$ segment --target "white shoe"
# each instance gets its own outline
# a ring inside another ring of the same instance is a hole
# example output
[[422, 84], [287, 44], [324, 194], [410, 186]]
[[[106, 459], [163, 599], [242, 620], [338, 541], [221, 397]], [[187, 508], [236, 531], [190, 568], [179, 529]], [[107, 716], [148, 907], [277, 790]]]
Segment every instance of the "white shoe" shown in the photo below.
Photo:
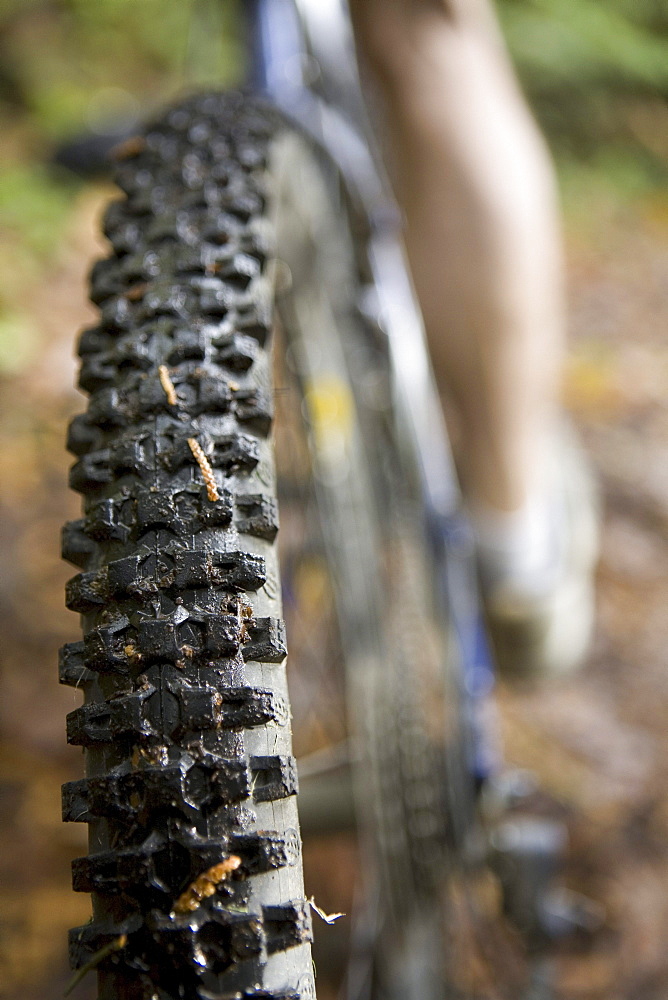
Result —
[[512, 679], [537, 680], [565, 676], [577, 670], [585, 661], [593, 632], [595, 609], [594, 572], [598, 554], [600, 509], [598, 491], [587, 459], [573, 430], [566, 425], [558, 436], [555, 467], [557, 472], [555, 479], [559, 493], [555, 498], [559, 512], [559, 534], [554, 563], [540, 584], [529, 587], [518, 586], [507, 580], [485, 585], [483, 576], [483, 602], [496, 661], [501, 674]]

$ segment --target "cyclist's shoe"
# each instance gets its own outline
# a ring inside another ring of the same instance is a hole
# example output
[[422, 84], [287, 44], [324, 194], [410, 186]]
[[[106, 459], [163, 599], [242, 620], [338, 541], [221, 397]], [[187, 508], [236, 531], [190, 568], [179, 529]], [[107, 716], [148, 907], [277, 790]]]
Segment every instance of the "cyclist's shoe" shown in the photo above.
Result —
[[599, 506], [597, 489], [586, 458], [575, 435], [569, 428], [565, 428], [558, 438], [554, 501], [553, 557], [540, 576], [520, 582], [496, 573], [496, 579], [485, 578], [484, 566], [481, 573], [484, 605], [492, 644], [500, 673], [510, 679], [529, 681], [560, 677], [570, 674], [582, 665], [589, 649], [594, 623], [594, 571], [598, 553], [599, 529]]

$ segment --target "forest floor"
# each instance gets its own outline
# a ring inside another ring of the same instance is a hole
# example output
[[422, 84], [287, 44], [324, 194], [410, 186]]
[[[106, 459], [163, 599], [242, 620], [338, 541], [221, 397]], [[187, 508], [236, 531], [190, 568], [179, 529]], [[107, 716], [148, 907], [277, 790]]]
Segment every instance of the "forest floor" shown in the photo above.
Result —
[[[568, 402], [600, 477], [605, 508], [599, 581], [597, 637], [588, 667], [578, 678], [536, 693], [501, 691], [503, 731], [509, 762], [535, 771], [568, 820], [571, 838], [567, 884], [602, 904], [605, 924], [586, 948], [562, 950], [557, 959], [561, 1000], [664, 1000], [668, 994], [668, 701], [668, 338], [668, 196], [655, 194], [629, 201], [608, 195], [577, 200], [568, 208], [568, 234], [572, 345], [567, 381]], [[18, 275], [14, 296], [27, 317], [25, 344], [0, 386], [3, 573], [0, 580], [3, 667], [0, 682], [0, 972], [6, 1000], [57, 1000], [67, 979], [66, 929], [89, 919], [89, 900], [69, 891], [69, 859], [86, 852], [83, 828], [60, 824], [59, 784], [80, 775], [80, 754], [64, 746], [64, 716], [80, 702], [76, 692], [57, 688], [56, 675], [57, 646], [76, 637], [77, 618], [63, 609], [63, 583], [73, 573], [58, 560], [60, 523], [77, 515], [77, 501], [65, 488], [68, 461], [63, 446], [65, 420], [82, 405], [74, 389], [73, 332], [94, 316], [84, 303], [84, 275], [98, 248], [92, 232], [104, 196], [100, 189], [82, 189], [61, 249], [35, 282], [22, 288]], [[333, 885], [317, 898], [325, 909], [342, 910]], [[92, 996], [91, 981], [76, 990], [78, 1000]], [[312, 860], [333, 854], [313, 849]]]
[[568, 401], [599, 476], [604, 506], [601, 555], [598, 577], [598, 623], [596, 640], [588, 666], [578, 677], [551, 690], [524, 695], [506, 692], [503, 697], [504, 730], [509, 759], [537, 771], [545, 788], [564, 804], [570, 817], [571, 849], [568, 884], [603, 904], [607, 919], [589, 949], [560, 958], [560, 997], [576, 1000], [663, 1000], [668, 994], [668, 892], [668, 673], [666, 655], [668, 640], [668, 261], [668, 201], [664, 193], [623, 204], [603, 194], [567, 214], [572, 341], [567, 383]]

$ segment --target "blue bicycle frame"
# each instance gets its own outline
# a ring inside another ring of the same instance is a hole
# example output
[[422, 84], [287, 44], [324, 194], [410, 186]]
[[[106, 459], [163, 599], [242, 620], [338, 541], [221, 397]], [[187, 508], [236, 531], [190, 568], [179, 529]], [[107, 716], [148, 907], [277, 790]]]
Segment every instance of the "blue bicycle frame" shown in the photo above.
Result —
[[425, 511], [428, 539], [435, 563], [444, 609], [454, 624], [460, 647], [462, 667], [462, 704], [468, 718], [471, 737], [470, 768], [477, 784], [481, 784], [501, 767], [494, 736], [489, 730], [488, 700], [494, 684], [494, 674], [479, 605], [472, 536], [464, 513], [440, 404], [431, 369], [422, 321], [402, 248], [399, 218], [378, 156], [359, 81], [348, 13], [344, 0], [245, 0], [250, 59], [249, 87], [264, 94], [317, 143], [338, 168], [348, 192], [364, 211], [370, 230], [367, 252], [374, 280], [379, 325], [387, 335], [397, 420], [398, 441], [417, 464]]

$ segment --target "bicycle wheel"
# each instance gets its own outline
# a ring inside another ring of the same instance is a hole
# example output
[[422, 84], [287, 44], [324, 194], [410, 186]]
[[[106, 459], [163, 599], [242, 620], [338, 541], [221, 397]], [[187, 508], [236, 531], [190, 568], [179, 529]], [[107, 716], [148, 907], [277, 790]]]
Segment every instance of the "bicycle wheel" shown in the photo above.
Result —
[[[277, 151], [278, 201], [291, 209], [278, 214], [285, 224], [278, 227], [281, 256], [292, 277], [290, 292], [278, 304], [288, 346], [288, 370], [277, 376], [281, 417], [277, 428], [282, 524], [300, 526], [284, 544], [282, 565], [288, 577], [286, 594], [300, 590], [292, 583], [305, 563], [319, 595], [320, 645], [312, 629], [308, 629], [308, 664], [298, 676], [303, 688], [326, 658], [339, 664], [339, 676], [311, 694], [302, 706], [301, 749], [313, 753], [301, 801], [307, 831], [343, 826], [352, 808], [341, 759], [342, 731], [347, 730], [347, 761], [368, 897], [352, 945], [356, 955], [346, 995], [426, 1000], [464, 994], [464, 937], [453, 928], [463, 855], [475, 834], [473, 781], [457, 647], [445, 613], [431, 555], [416, 459], [397, 430], [388, 346], [383, 331], [360, 316], [360, 301], [367, 297], [364, 238], [354, 245], [347, 221], [351, 212], [330, 165], [315, 156], [298, 136], [288, 136]], [[346, 724], [334, 715], [341, 701], [346, 704]], [[305, 417], [307, 441], [299, 438], [300, 416]], [[287, 618], [291, 624], [293, 600], [287, 599]]]
[[[64, 818], [89, 822], [91, 854], [74, 862], [74, 889], [93, 892], [93, 922], [70, 935], [73, 966], [98, 968], [101, 997], [274, 998], [313, 997], [309, 908], [304, 899], [288, 706], [277, 542], [276, 478], [270, 439], [273, 403], [270, 354], [277, 287], [291, 274], [291, 290], [280, 299], [289, 365], [296, 374], [298, 411], [306, 410], [308, 442], [301, 452], [288, 449], [286, 484], [301, 461], [296, 493], [299, 519], [310, 505], [332, 592], [332, 612], [345, 673], [322, 709], [335, 740], [345, 737], [347, 766], [377, 905], [365, 912], [370, 975], [375, 996], [436, 999], [457, 963], [444, 943], [445, 891], [472, 819], [465, 728], [453, 642], [437, 608], [415, 472], [395, 441], [387, 353], [380, 330], [361, 330], [358, 303], [365, 262], [353, 248], [335, 173], [277, 114], [238, 95], [208, 95], [185, 101], [119, 151], [118, 181], [127, 198], [110, 206], [105, 226], [113, 254], [93, 269], [91, 294], [101, 311], [100, 325], [82, 334], [80, 386], [92, 395], [87, 414], [72, 422], [68, 446], [78, 457], [70, 482], [85, 498], [84, 517], [64, 529], [64, 556], [84, 570], [68, 585], [68, 606], [83, 615], [84, 641], [64, 647], [60, 680], [84, 690], [84, 705], [68, 717], [68, 740], [85, 748], [87, 776], [64, 789]], [[352, 811], [348, 783], [330, 784], [317, 774], [331, 814]], [[347, 719], [332, 724], [336, 701]], [[289, 524], [291, 507], [283, 496], [282, 515]]]
[[64, 786], [64, 819], [89, 822], [90, 854], [73, 862], [74, 889], [93, 893], [93, 922], [71, 932], [70, 951], [74, 968], [98, 968], [100, 998], [293, 998], [314, 996], [309, 905], [304, 899], [295, 795], [297, 787], [285, 677], [285, 645], [276, 550], [277, 513], [271, 441], [272, 405], [270, 359], [273, 289], [270, 152], [285, 126], [274, 114], [235, 95], [197, 97], [179, 105], [118, 151], [117, 181], [127, 196], [109, 207], [104, 227], [113, 252], [92, 270], [92, 299], [100, 308], [100, 324], [82, 334], [80, 386], [91, 395], [88, 411], [70, 424], [69, 447], [77, 457], [70, 484], [85, 497], [84, 517], [64, 527], [63, 556], [84, 570], [67, 584], [67, 606], [82, 615], [84, 639], [63, 649], [59, 679], [84, 691], [84, 705], [68, 716], [68, 741], [85, 747], [85, 778]]
[[[364, 318], [375, 314], [365, 232], [331, 164], [297, 135], [288, 132], [274, 150], [277, 232], [282, 268], [291, 276], [290, 289], [276, 303], [287, 341], [286, 362], [277, 373], [277, 451], [283, 542], [281, 557], [289, 636], [297, 640], [297, 733], [300, 751], [310, 753], [302, 769], [301, 812], [306, 833], [334, 831], [354, 819], [360, 840], [360, 874], [367, 891], [351, 937], [345, 1000], [498, 1000], [502, 997], [537, 996], [531, 968], [517, 935], [503, 917], [503, 888], [488, 864], [488, 838], [481, 821], [485, 811], [492, 826], [499, 818], [500, 799], [488, 794], [486, 809], [478, 809], [479, 784], [494, 761], [493, 718], [480, 718], [489, 705], [480, 692], [475, 703], [467, 690], [455, 620], [469, 628], [464, 641], [479, 644], [467, 679], [485, 690], [490, 676], [471, 587], [473, 560], [470, 535], [460, 524], [452, 523], [447, 553], [426, 508], [420, 463], [395, 386], [404, 373], [395, 370], [383, 324]], [[309, 581], [308, 616], [299, 612], [300, 575]]]

